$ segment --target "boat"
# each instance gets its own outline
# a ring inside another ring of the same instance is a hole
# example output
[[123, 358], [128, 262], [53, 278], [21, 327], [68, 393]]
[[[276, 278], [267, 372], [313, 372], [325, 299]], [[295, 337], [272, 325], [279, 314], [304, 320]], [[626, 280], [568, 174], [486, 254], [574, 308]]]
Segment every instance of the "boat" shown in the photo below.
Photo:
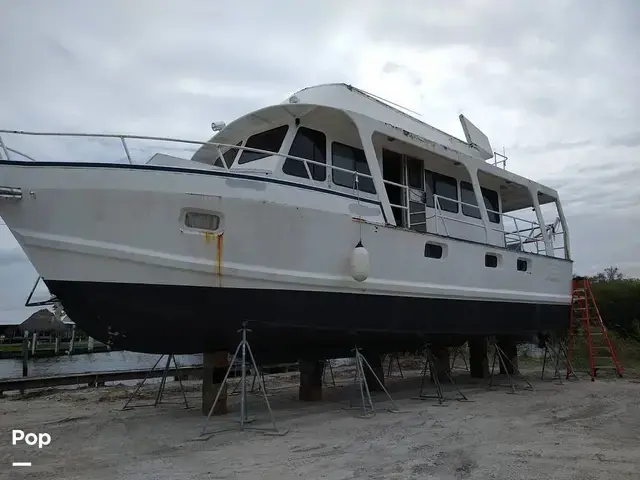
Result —
[[[427, 342], [456, 346], [474, 337], [519, 339], [567, 331], [570, 310], [572, 269], [568, 228], [557, 190], [508, 171], [505, 156], [494, 151], [486, 135], [463, 115], [459, 115], [465, 141], [424, 123], [416, 114], [355, 86], [339, 83], [305, 87], [278, 103], [253, 111], [228, 123], [212, 123], [213, 136], [202, 141], [126, 135], [0, 131], [0, 214], [53, 296], [82, 331], [115, 348], [139, 352], [185, 354], [235, 350], [243, 322], [248, 322], [253, 352], [276, 361], [297, 358], [332, 358], [349, 353], [355, 346], [387, 353], [414, 349]], [[10, 147], [9, 136], [74, 136], [120, 139], [124, 152], [107, 162], [88, 159], [44, 161]], [[188, 156], [157, 153], [141, 163], [132, 161], [129, 144], [137, 138], [196, 145]], [[551, 217], [547, 207], [556, 207]]]

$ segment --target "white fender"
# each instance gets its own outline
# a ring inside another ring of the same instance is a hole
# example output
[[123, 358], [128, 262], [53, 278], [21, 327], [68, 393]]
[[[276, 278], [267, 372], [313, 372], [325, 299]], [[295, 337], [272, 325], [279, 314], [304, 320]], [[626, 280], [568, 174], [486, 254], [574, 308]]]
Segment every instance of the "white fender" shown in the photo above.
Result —
[[352, 251], [350, 258], [350, 272], [353, 279], [359, 282], [365, 281], [368, 277], [370, 273], [370, 258], [368, 250], [367, 250], [360, 241]]

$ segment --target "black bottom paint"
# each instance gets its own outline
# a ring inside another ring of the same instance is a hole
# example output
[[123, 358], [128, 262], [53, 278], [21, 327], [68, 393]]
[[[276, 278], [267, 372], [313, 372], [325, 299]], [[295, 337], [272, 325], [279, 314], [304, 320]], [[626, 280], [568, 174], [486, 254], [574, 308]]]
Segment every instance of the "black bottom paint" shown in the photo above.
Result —
[[475, 335], [501, 335], [529, 337], [542, 332], [567, 331], [569, 319], [569, 305], [558, 305], [418, 298], [323, 292], [253, 289], [239, 289], [137, 284], [57, 281], [49, 280], [45, 282], [52, 293], [58, 297], [69, 316], [81, 329], [98, 340], [119, 348], [137, 352], [186, 354], [228, 350], [234, 352], [240, 339], [238, 331], [243, 321], [249, 321], [249, 340], [255, 354], [265, 361], [287, 361], [302, 358], [332, 358], [343, 355], [347, 356], [355, 344], [383, 352], [417, 350], [426, 340], [453, 345], [458, 344]]

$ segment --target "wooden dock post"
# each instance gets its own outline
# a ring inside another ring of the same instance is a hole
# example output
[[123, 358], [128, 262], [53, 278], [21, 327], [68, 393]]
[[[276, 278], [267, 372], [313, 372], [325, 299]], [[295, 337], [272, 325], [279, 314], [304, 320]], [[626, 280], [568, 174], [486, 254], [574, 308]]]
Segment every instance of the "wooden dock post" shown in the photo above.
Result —
[[[23, 360], [23, 364], [22, 373], [23, 377], [28, 377], [28, 366], [29, 344], [29, 333], [26, 329], [23, 333], [22, 352]], [[20, 388], [20, 394], [24, 394], [24, 388]]]
[[76, 328], [75, 323], [72, 327], [72, 334], [68, 349], [67, 353], [69, 354], [67, 355], [72, 355], [74, 346], [74, 342], [75, 338]]

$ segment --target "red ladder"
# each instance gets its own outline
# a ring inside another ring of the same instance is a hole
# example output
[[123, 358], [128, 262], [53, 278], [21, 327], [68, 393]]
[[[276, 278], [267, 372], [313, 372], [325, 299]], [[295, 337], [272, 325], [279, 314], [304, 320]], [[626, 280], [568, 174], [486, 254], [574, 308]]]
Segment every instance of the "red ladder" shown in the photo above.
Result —
[[[618, 361], [600, 314], [588, 280], [580, 277], [573, 280], [572, 308], [570, 315], [570, 326], [568, 343], [568, 353], [569, 365], [571, 365], [575, 338], [584, 335], [586, 344], [589, 363], [589, 373], [593, 382], [598, 369], [613, 368], [618, 376], [622, 378], [622, 369]], [[567, 377], [571, 373], [568, 368]]]

